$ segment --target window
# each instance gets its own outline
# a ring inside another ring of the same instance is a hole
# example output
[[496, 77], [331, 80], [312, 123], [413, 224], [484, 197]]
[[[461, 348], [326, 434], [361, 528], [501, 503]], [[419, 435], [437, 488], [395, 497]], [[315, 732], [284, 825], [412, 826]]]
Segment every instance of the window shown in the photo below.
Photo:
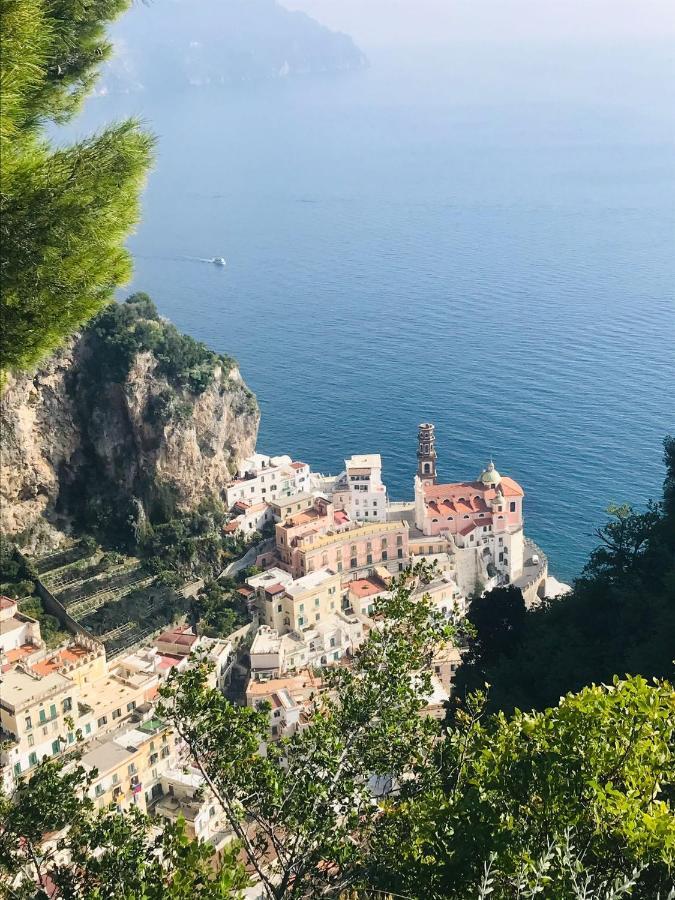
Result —
[[515, 512], [516, 510], [516, 503], [515, 501], [511, 501], [509, 507], [510, 505], [510, 510], [511, 512]]
[[382, 550], [381, 557], [383, 561], [386, 561], [388, 558], [388, 552], [385, 548], [385, 550]]
[[166, 746], [162, 748], [161, 753], [161, 758], [165, 758], [169, 756], [170, 750], [171, 749], [167, 746]]
[[317, 597], [315, 599], [315, 607], [319, 607], [320, 605], [320, 599], [321, 598]]
[[86, 723], [85, 728], [85, 732], [87, 735], [91, 734], [91, 723]]
[[352, 568], [356, 568], [357, 566], [357, 559], [356, 557], [352, 557], [350, 561], [350, 567]]
[[38, 760], [37, 757], [37, 753], [32, 751], [29, 755], [29, 764], [31, 767], [37, 765]]
[[300, 603], [298, 608], [300, 612], [304, 612], [304, 603]]
[[403, 551], [400, 547], [397, 552], [397, 557], [400, 559], [404, 558], [403, 557]]
[[55, 704], [51, 704], [50, 707], [50, 718], [56, 718], [57, 716], [57, 709]]
[[367, 554], [367, 555], [366, 561], [368, 565], [372, 564], [373, 560], [373, 559], [372, 553]]
[[40, 709], [39, 712], [39, 719], [41, 723], [47, 722], [47, 718], [46, 713], [44, 709]]
[[304, 616], [303, 618], [302, 616], [298, 618], [298, 624], [301, 628], [304, 624]]
[[133, 711], [136, 707], [136, 701], [132, 701], [126, 705], [127, 712], [129, 712]]
[[128, 773], [129, 775], [133, 775], [137, 772], [136, 767], [134, 763], [132, 763], [128, 765]]
[[96, 797], [100, 797], [105, 791], [105, 789], [102, 783], [98, 783], [95, 787], [95, 795]]
[[100, 718], [99, 718], [97, 722], [97, 727], [100, 728], [107, 724], [107, 718], [108, 717], [104, 716]]
[[282, 605], [280, 604], [278, 604], [277, 608], [277, 612], [280, 613], [282, 612]]
[[60, 751], [60, 740], [56, 740], [52, 742], [52, 754], [55, 755], [59, 753]]
[[13, 769], [15, 777], [21, 774], [21, 766], [20, 762], [16, 762], [18, 763], [15, 763]]
[[28, 730], [32, 728], [32, 720], [30, 716], [26, 716], [25, 721], [25, 726], [26, 730]]
[[397, 546], [398, 547], [402, 546], [403, 540], [402, 536], [400, 535], [398, 535], [396, 540]]
[[62, 705], [64, 714], [70, 712], [72, 709], [72, 698], [68, 697], [63, 700], [63, 704]]
[[315, 621], [319, 621], [320, 619], [320, 613], [316, 613], [315, 617]]
[[114, 773], [112, 777], [112, 783], [113, 785], [117, 785], [119, 782], [119, 777], [117, 773]]
[[67, 738], [68, 736], [68, 744], [72, 744], [75, 740], [75, 736], [73, 732], [69, 732]]
[[403, 569], [403, 565], [404, 564], [400, 563], [398, 565], [398, 571], [402, 571]]

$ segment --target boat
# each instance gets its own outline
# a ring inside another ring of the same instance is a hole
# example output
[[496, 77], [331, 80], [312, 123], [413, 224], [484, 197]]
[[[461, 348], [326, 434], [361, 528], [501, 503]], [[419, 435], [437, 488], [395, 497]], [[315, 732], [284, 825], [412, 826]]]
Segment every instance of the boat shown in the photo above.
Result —
[[223, 267], [226, 266], [226, 260], [222, 257], [215, 257], [210, 261], [215, 265]]

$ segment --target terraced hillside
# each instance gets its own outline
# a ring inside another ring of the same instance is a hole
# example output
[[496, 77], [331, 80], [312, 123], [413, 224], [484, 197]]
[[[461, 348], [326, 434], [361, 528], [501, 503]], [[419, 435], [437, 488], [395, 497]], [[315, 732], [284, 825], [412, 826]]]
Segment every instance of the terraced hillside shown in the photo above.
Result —
[[34, 561], [42, 584], [62, 606], [68, 615], [105, 645], [108, 657], [114, 657], [174, 621], [187, 612], [189, 603], [185, 595], [185, 587], [175, 588], [147, 570], [139, 559], [114, 552], [106, 552], [85, 542], [79, 542], [66, 549]]

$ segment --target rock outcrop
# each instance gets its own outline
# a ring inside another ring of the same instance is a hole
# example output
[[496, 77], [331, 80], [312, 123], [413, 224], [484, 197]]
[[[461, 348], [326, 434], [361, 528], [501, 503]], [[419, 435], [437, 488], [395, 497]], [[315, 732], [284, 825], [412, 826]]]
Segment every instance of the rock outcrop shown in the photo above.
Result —
[[0, 530], [7, 536], [18, 537], [30, 551], [57, 546], [79, 518], [90, 521], [98, 506], [106, 523], [117, 516], [149, 515], [158, 497], [169, 497], [177, 508], [194, 509], [204, 500], [218, 496], [241, 460], [254, 451], [259, 421], [258, 406], [233, 361], [211, 354], [201, 366], [211, 366], [198, 390], [179, 384], [164, 373], [155, 352], [139, 348], [129, 359], [128, 370], [119, 378], [109, 379], [100, 363], [101, 339], [88, 329], [73, 340], [35, 373], [9, 377], [1, 402]]

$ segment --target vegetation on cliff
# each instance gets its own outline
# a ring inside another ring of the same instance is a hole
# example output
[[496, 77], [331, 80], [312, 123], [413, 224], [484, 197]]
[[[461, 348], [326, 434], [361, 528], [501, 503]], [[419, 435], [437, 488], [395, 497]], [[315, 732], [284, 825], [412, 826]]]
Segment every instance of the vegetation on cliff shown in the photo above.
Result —
[[[212, 351], [206, 345], [179, 331], [171, 322], [161, 318], [154, 303], [148, 295], [142, 292], [133, 294], [123, 303], [113, 303], [98, 314], [87, 329], [91, 338], [92, 362], [89, 374], [100, 382], [124, 382], [139, 353], [151, 352], [157, 361], [156, 374], [166, 379], [171, 387], [199, 395], [213, 380], [218, 366], [227, 374], [236, 364], [232, 358]], [[159, 398], [155, 395], [149, 415], [164, 418]]]
[[477, 630], [466, 659], [456, 675], [457, 697], [490, 683], [489, 700], [491, 709], [542, 709], [556, 703], [560, 696], [589, 684], [610, 681], [615, 674], [629, 673], [673, 678], [675, 647], [675, 437], [664, 440], [666, 476], [662, 501], [639, 513], [625, 506], [611, 508], [611, 519], [599, 532], [599, 542], [570, 595], [546, 602], [528, 612], [513, 591], [496, 590], [472, 605], [468, 615]]
[[131, 258], [122, 245], [138, 215], [138, 194], [150, 163], [152, 140], [130, 119], [68, 147], [54, 148], [45, 134], [49, 122], [68, 122], [95, 81], [101, 63], [110, 55], [111, 46], [105, 39], [105, 26], [127, 8], [129, 0], [107, 0], [86, 4], [69, 0], [55, 4], [40, 0], [4, 0], [2, 7], [2, 53], [0, 57], [0, 89], [3, 98], [0, 131], [0, 237], [2, 245], [3, 326], [0, 347], [0, 370], [22, 370], [33, 366], [111, 299], [114, 289], [130, 277]]

